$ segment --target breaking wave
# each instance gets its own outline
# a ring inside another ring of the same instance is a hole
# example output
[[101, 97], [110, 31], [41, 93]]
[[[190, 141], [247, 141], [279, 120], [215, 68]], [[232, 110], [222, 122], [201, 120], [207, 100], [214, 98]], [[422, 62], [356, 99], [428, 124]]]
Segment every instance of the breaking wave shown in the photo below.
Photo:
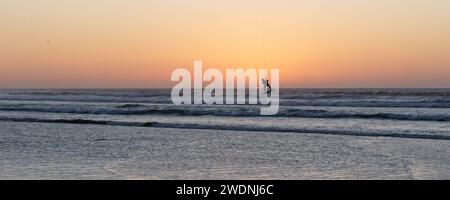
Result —
[[[163, 104], [157, 105], [132, 104], [110, 105], [88, 105], [60, 104], [56, 105], [50, 104], [0, 104], [0, 111], [36, 112], [55, 113], [86, 114], [132, 115], [163, 115], [186, 116], [218, 116], [241, 117], [260, 117], [260, 112], [261, 106], [235, 106], [231, 105], [211, 106], [202, 105], [192, 106], [179, 106]], [[350, 108], [340, 109], [324, 107], [292, 107], [286, 106], [280, 108], [278, 114], [269, 117], [285, 117], [318, 118], [351, 118], [374, 119], [404, 120], [419, 121], [450, 121], [450, 110], [441, 109], [430, 111], [429, 110], [423, 111], [415, 109], [402, 109], [398, 110], [388, 109], [379, 109], [375, 108], [369, 109], [356, 108], [352, 109]]]
[[410, 133], [377, 132], [354, 131], [333, 129], [296, 128], [252, 126], [232, 125], [197, 124], [170, 123], [150, 122], [136, 122], [114, 121], [89, 120], [83, 119], [50, 119], [28, 118], [10, 118], [0, 117], [0, 121], [7, 122], [21, 122], [44, 123], [55, 123], [78, 124], [101, 125], [121, 126], [138, 127], [170, 128], [179, 129], [197, 129], [218, 130], [239, 131], [262, 132], [279, 132], [304, 133], [338, 135], [360, 136], [373, 137], [391, 137], [400, 138], [423, 139], [450, 140], [450, 135], [436, 134]]

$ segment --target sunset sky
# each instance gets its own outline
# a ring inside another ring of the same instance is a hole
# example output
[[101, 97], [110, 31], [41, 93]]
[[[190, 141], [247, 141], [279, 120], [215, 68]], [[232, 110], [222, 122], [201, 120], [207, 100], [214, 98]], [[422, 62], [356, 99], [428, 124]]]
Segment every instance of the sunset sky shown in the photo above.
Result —
[[233, 67], [280, 67], [280, 87], [450, 87], [450, 0], [259, 0], [79, 0], [0, 0], [0, 88], [20, 87], [25, 88], [47, 87], [56, 88], [78, 87], [101, 88], [119, 88], [137, 87], [142, 88], [171, 87], [176, 83], [170, 82], [170, 75], [173, 69], [180, 67], [192, 69], [194, 60], [203, 60], [205, 66], [218, 68]]

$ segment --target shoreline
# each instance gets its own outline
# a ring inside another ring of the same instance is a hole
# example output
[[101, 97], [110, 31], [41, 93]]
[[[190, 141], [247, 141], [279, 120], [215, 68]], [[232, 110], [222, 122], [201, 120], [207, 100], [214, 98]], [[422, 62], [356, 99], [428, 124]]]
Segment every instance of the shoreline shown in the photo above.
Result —
[[131, 127], [154, 128], [162, 128], [186, 130], [199, 130], [222, 131], [251, 132], [263, 132], [286, 133], [314, 134], [331, 135], [339, 135], [361, 137], [388, 137], [395, 138], [416, 139], [439, 140], [450, 140], [450, 136], [443, 134], [436, 134], [398, 133], [368, 132], [341, 130], [322, 130], [303, 128], [283, 128], [247, 126], [237, 125], [233, 126], [227, 125], [207, 125], [203, 124], [201, 125], [194, 123], [173, 123], [153, 121], [143, 122], [117, 121], [100, 120], [80, 119], [75, 118], [73, 119], [49, 119], [27, 118], [6, 118], [0, 117], [0, 122], [16, 122], [39, 123], [66, 124], [93, 125], [120, 126]]
[[102, 125], [7, 122], [0, 122], [2, 128], [0, 138], [0, 149], [2, 153], [0, 161], [0, 179], [448, 179], [450, 172], [450, 152], [448, 148], [450, 141], [378, 137], [360, 137], [344, 135], [336, 135], [276, 132], [255, 132], [220, 130], [214, 130], [126, 127]]

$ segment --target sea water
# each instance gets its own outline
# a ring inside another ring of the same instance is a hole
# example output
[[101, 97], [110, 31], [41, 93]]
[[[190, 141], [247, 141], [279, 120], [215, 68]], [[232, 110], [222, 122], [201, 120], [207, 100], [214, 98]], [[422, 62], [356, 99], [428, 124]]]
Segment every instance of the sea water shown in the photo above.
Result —
[[125, 126], [152, 126], [156, 127], [247, 131], [300, 132], [372, 136], [384, 136], [431, 139], [436, 138], [450, 139], [450, 89], [281, 89], [280, 94], [280, 109], [277, 115], [269, 116], [259, 116], [260, 105], [172, 105], [170, 98], [170, 89], [106, 89], [102, 90], [86, 89], [59, 89], [57, 90], [0, 90], [0, 120], [3, 121], [69, 123], [111, 124]]
[[280, 110], [276, 116], [259, 116], [259, 105], [186, 105], [176, 106], [171, 103], [169, 89], [56, 89], [27, 90], [0, 90], [0, 179], [248, 179], [450, 179], [450, 89], [280, 89]]

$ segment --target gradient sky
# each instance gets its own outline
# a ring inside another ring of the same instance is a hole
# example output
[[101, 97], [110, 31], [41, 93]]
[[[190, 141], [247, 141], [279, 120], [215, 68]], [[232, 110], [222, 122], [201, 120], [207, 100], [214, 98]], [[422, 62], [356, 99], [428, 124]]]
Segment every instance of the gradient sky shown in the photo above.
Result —
[[54, 88], [75, 87], [172, 87], [175, 83], [170, 82], [170, 75], [173, 69], [179, 67], [193, 68], [193, 60], [203, 60], [205, 67], [244, 67], [280, 66], [281, 87], [450, 87], [450, 1], [445, 0], [249, 0], [62, 0], [0, 0], [0, 87], [50, 87]]

